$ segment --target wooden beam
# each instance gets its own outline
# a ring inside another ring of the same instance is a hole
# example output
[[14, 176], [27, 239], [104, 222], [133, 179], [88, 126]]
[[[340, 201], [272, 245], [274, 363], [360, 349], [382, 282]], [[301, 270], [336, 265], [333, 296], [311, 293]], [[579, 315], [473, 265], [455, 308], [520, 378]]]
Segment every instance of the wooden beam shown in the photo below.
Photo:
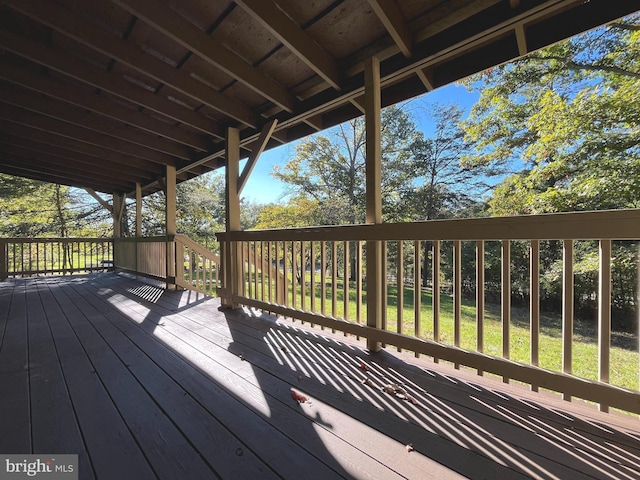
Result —
[[146, 90], [112, 73], [94, 68], [86, 63], [52, 49], [41, 43], [0, 30], [0, 46], [13, 53], [82, 82], [103, 90], [174, 120], [190, 126], [207, 134], [222, 138], [220, 126], [215, 122], [194, 111]]
[[26, 126], [12, 123], [4, 120], [0, 120], [0, 130], [7, 135], [7, 141], [24, 146], [28, 144], [35, 146], [34, 148], [39, 148], [38, 145], [50, 146], [63, 149], [69, 152], [78, 153], [95, 158], [95, 161], [107, 161], [111, 163], [132, 167], [147, 172], [151, 177], [155, 174], [161, 173], [159, 164], [147, 161], [134, 157], [102, 148], [93, 145], [69, 138], [62, 137], [45, 131], [30, 128]]
[[407, 24], [397, 4], [394, 0], [368, 0], [370, 5], [398, 47], [405, 57], [411, 57], [411, 52], [413, 44], [412, 36]]
[[187, 147], [165, 139], [158, 138], [136, 129], [132, 129], [116, 121], [68, 106], [62, 103], [26, 94], [22, 92], [11, 90], [0, 90], [0, 101], [36, 113], [111, 136], [164, 153], [170, 154], [180, 158], [191, 159], [191, 149]]
[[433, 67], [430, 66], [425, 68], [416, 70], [416, 74], [422, 82], [428, 92], [434, 90]]
[[530, 52], [528, 52], [527, 42], [525, 29], [523, 23], [519, 23], [515, 25], [515, 31], [518, 48], [519, 54], [523, 56]]
[[85, 93], [64, 82], [42, 76], [36, 76], [32, 73], [14, 66], [0, 63], [0, 77], [12, 83], [47, 95], [79, 107], [122, 122], [154, 134], [192, 147], [204, 151], [208, 150], [210, 145], [202, 136], [166, 123], [134, 109], [124, 107], [104, 96]]
[[142, 191], [140, 182], [136, 182], [135, 201], [136, 199], [136, 236], [141, 238], [142, 234]]
[[113, 165], [103, 160], [69, 151], [63, 148], [48, 146], [45, 144], [33, 142], [28, 142], [22, 138], [16, 141], [10, 137], [8, 138], [0, 138], [0, 151], [6, 154], [11, 154], [29, 157], [56, 165], [60, 168], [65, 167], [74, 168], [108, 176], [120, 177], [127, 176], [136, 176], [144, 178], [149, 174], [143, 170], [130, 168], [123, 165]]
[[171, 10], [165, 3], [154, 0], [111, 0], [111, 1], [148, 24], [192, 52], [199, 56], [212, 65], [230, 75], [265, 98], [275, 103], [288, 112], [292, 112], [295, 104], [295, 99], [287, 90], [240, 58], [237, 54], [221, 43], [215, 40], [194, 25]]
[[[239, 131], [234, 128], [228, 128], [227, 133], [227, 139], [225, 148], [226, 152], [226, 167], [225, 171], [226, 189], [226, 232], [241, 231], [240, 214], [240, 198], [238, 192], [239, 164], [239, 150], [240, 146], [239, 137]], [[233, 296], [238, 294], [242, 291], [241, 286], [243, 281], [241, 278], [242, 267], [239, 249], [237, 242], [226, 242], [224, 245], [226, 270], [225, 275], [225, 287], [228, 293], [225, 296], [223, 304], [228, 307], [234, 307], [235, 305], [232, 300]]]
[[341, 89], [342, 75], [333, 58], [313, 39], [301, 29], [299, 25], [272, 0], [236, 0], [236, 2], [254, 18], [269, 30], [288, 48], [335, 89]]
[[108, 211], [109, 211], [112, 215], [114, 210], [112, 206], [95, 192], [96, 191], [91, 188], [85, 188], [84, 190], [97, 201], [101, 205]]
[[303, 121], [312, 128], [317, 131], [322, 131], [323, 129], [323, 118], [321, 114], [320, 114], [305, 118]]
[[[106, 188], [109, 189], [125, 190], [130, 188], [130, 183], [118, 177], [106, 176], [96, 173], [89, 172], [86, 168], [62, 167], [58, 164], [47, 162], [43, 162], [42, 159], [36, 159], [32, 156], [22, 156], [10, 154], [3, 154], [2, 159], [2, 170], [8, 172], [7, 167], [13, 167], [14, 171], [17, 169], [30, 174], [24, 176], [41, 180], [51, 183], [58, 183], [80, 187], [90, 186], [95, 189], [101, 191]], [[31, 175], [35, 172], [38, 176]]]
[[[365, 114], [366, 136], [366, 224], [382, 224], [381, 191], [381, 102], [380, 79], [380, 63], [376, 57], [371, 57], [365, 64]], [[377, 329], [382, 328], [382, 274], [382, 242], [376, 241], [367, 241], [367, 325]], [[381, 350], [381, 343], [371, 338], [367, 340], [367, 348], [373, 352]]]
[[89, 24], [81, 17], [70, 10], [46, 0], [29, 0], [11, 1], [6, 2], [12, 8], [49, 27], [74, 39], [84, 45], [94, 49], [152, 78], [201, 103], [250, 127], [256, 128], [256, 117], [249, 108], [200, 82], [189, 75], [154, 57], [132, 43], [118, 38], [106, 31]]
[[259, 138], [239, 178], [237, 188], [238, 195], [241, 193], [259, 157], [264, 150], [271, 136], [277, 125], [277, 119], [274, 119], [263, 127]]
[[0, 117], [8, 121], [49, 132], [58, 135], [89, 143], [106, 149], [110, 149], [141, 158], [155, 163], [175, 165], [175, 159], [171, 156], [122, 140], [117, 139], [83, 128], [66, 123], [52, 120], [46, 117], [22, 110], [12, 106], [7, 105], [0, 109]]

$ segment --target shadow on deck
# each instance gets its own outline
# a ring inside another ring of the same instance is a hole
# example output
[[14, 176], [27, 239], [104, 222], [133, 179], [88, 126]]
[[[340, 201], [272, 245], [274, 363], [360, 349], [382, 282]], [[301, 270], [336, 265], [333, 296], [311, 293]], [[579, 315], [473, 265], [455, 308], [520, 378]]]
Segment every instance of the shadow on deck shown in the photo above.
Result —
[[613, 414], [605, 415], [581, 404], [569, 404], [549, 395], [532, 393], [524, 388], [431, 362], [385, 351], [370, 356], [360, 341], [243, 310], [219, 311], [219, 302], [196, 293], [167, 291], [124, 275], [98, 274], [85, 276], [24, 279], [0, 282], [0, 453], [79, 453], [81, 478], [235, 478], [363, 478], [505, 478], [640, 478], [640, 429], [636, 418]]

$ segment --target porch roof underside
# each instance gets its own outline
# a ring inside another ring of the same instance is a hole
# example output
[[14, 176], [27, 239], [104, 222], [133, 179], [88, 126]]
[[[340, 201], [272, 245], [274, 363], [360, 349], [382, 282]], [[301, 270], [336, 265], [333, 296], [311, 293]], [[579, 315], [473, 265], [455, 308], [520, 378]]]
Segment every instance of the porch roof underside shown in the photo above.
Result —
[[160, 2], [149, 0], [76, 1], [72, 0], [0, 0], [0, 172], [104, 192], [132, 194], [139, 182], [145, 195], [162, 188], [166, 165], [175, 165], [179, 182], [224, 166], [225, 129], [236, 126], [240, 131], [241, 157], [247, 157], [259, 147], [261, 134], [277, 119], [277, 125], [265, 148], [271, 149], [363, 114], [364, 61], [374, 55], [380, 59], [382, 106], [397, 103], [638, 10], [638, 2], [557, 0], [541, 1], [511, 0], [323, 0], [304, 2], [296, 0], [169, 0]]

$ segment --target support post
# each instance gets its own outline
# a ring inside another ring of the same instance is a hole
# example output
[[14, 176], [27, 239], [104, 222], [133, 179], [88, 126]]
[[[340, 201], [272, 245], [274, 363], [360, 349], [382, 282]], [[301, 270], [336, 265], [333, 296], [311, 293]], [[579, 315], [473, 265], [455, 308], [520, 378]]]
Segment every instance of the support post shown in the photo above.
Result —
[[[239, 176], [239, 159], [240, 153], [239, 132], [237, 128], [228, 127], [226, 138], [226, 216], [226, 233], [240, 231], [240, 198], [238, 186]], [[242, 284], [242, 264], [237, 243], [227, 235], [227, 244], [225, 250], [226, 259], [225, 284], [226, 292], [225, 307], [235, 307], [234, 296], [241, 292]]]
[[113, 195], [113, 201], [112, 212], [114, 237], [119, 239], [122, 235], [121, 221], [123, 209], [123, 204], [125, 200], [124, 196], [114, 192]]
[[[365, 98], [366, 152], [366, 224], [377, 224], [382, 223], [381, 180], [381, 112], [380, 71], [379, 58], [371, 57], [365, 64]], [[380, 329], [382, 325], [382, 277], [384, 273], [382, 269], [382, 245], [380, 241], [367, 241], [367, 326]], [[375, 339], [367, 338], [367, 348], [373, 352], [381, 350], [381, 343]]]
[[167, 238], [166, 249], [166, 279], [167, 289], [171, 286], [175, 287], [176, 265], [176, 254], [174, 242], [174, 237], [176, 233], [176, 199], [177, 195], [176, 186], [176, 166], [166, 165], [165, 189], [166, 209], [165, 208], [166, 220], [166, 232]]
[[8, 278], [8, 265], [7, 261], [8, 251], [7, 244], [6, 240], [0, 239], [0, 280], [4, 280]]
[[141, 223], [142, 209], [142, 193], [141, 184], [138, 182], [136, 182], [136, 237], [142, 237], [142, 227]]

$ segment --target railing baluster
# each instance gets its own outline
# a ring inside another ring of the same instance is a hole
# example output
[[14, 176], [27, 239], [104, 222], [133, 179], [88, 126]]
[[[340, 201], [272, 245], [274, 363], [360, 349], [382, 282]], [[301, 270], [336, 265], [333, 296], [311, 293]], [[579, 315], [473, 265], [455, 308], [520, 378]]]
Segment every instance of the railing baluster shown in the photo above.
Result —
[[[453, 294], [454, 338], [454, 345], [460, 348], [461, 342], [461, 307], [462, 285], [462, 272], [461, 267], [462, 245], [460, 240], [455, 240], [453, 243]], [[454, 364], [455, 368], [459, 368], [459, 364]]]
[[[511, 270], [510, 249], [510, 240], [502, 240], [501, 245], [501, 308], [502, 330], [502, 352], [503, 358], [510, 359], [510, 328], [511, 306], [511, 285], [510, 274]], [[505, 383], [509, 383], [509, 378], [503, 377]]]
[[[421, 276], [421, 240], [416, 240], [414, 244], [414, 334], [417, 338], [421, 337], [421, 285], [422, 281]], [[420, 354], [416, 352], [415, 356], [419, 358]]]
[[315, 242], [312, 240], [310, 243], [310, 274], [310, 305], [311, 311], [316, 312], [316, 255]]
[[[404, 305], [404, 242], [400, 239], [397, 243], [397, 274], [396, 278], [397, 314], [397, 333], [403, 333]], [[401, 351], [400, 346], [397, 351]]]
[[[388, 244], [385, 240], [382, 244], [382, 286], [381, 284], [382, 295], [381, 304], [382, 302], [381, 323], [381, 330], [387, 330], [387, 319], [388, 297]], [[382, 343], [381, 346], [386, 347], [386, 343]]]
[[[337, 249], [337, 244], [336, 240], [331, 242], [332, 254], [332, 316], [335, 317], [337, 316], [337, 294], [338, 286], [337, 282], [338, 274]], [[332, 333], [335, 333], [335, 329], [332, 329]]]
[[362, 311], [363, 279], [363, 244], [361, 241], [357, 241], [356, 244], [356, 318], [358, 323], [362, 323]]
[[[482, 353], [484, 350], [484, 308], [485, 293], [484, 286], [485, 282], [484, 259], [484, 241], [479, 239], [476, 243], [476, 347], [478, 352]], [[478, 375], [483, 375], [483, 371], [480, 369], [477, 370]]]
[[[321, 245], [321, 311], [322, 315], [326, 315], [326, 273], [327, 263], [326, 246], [326, 242], [322, 240]], [[320, 328], [324, 329], [324, 325]]]
[[283, 242], [283, 263], [284, 279], [283, 283], [284, 287], [284, 305], [289, 306], [289, 289], [288, 266], [288, 242]]
[[[440, 342], [440, 264], [440, 240], [433, 241], [432, 250], [432, 306], [434, 341]], [[434, 357], [434, 362], [438, 363], [439, 359]]]
[[266, 296], [265, 293], [265, 277], [268, 273], [268, 263], [266, 262], [265, 251], [265, 247], [266, 245], [264, 241], [260, 241], [260, 261], [261, 277], [260, 275], [261, 283], [261, 300], [264, 301]]
[[[574, 323], [574, 288], [573, 265], [573, 258], [574, 244], [573, 240], [563, 240], [563, 297], [562, 320], [562, 336], [563, 340], [562, 355], [562, 363], [563, 373], [572, 374], [572, 347]], [[565, 392], [562, 397], [567, 401], [571, 400], [571, 395]]]
[[[611, 240], [600, 240], [599, 271], [598, 315], [599, 323], [598, 327], [599, 365], [599, 382], [609, 383], [610, 379], [610, 355], [611, 333], [611, 256], [612, 244]], [[607, 404], [600, 403], [599, 407], [601, 412], [608, 412], [609, 408]]]
[[[540, 322], [540, 244], [539, 240], [532, 240], [530, 246], [530, 361], [531, 365], [539, 366], [539, 344]], [[538, 386], [533, 384], [531, 386], [531, 391], [538, 391]]]
[[297, 258], [297, 242], [292, 240], [291, 245], [291, 260], [292, 258], [291, 266], [292, 276], [291, 280], [292, 286], [292, 302], [291, 306], [296, 309], [297, 289], [297, 263], [298, 265]]
[[343, 293], [343, 317], [345, 320], [349, 320], [349, 310], [350, 296], [349, 281], [351, 272], [350, 271], [350, 241], [343, 241], [344, 255], [344, 270]]
[[301, 296], [301, 309], [306, 311], [306, 249], [306, 245], [304, 241], [300, 241], [300, 259], [301, 265], [300, 270], [301, 274], [300, 278]]

